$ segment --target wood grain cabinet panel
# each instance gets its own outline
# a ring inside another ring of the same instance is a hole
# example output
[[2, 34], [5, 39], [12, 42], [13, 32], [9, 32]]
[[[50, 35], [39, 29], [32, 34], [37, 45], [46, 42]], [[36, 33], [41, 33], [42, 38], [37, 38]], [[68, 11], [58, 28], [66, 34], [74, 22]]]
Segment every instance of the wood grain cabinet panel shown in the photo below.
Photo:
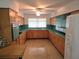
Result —
[[27, 38], [48, 38], [48, 33], [50, 33], [46, 30], [29, 30], [27, 34]]
[[[12, 19], [10, 15], [11, 14], [11, 10], [13, 12], [12, 15], [18, 14], [16, 12], [12, 10], [8, 8], [0, 8], [0, 35], [6, 39], [7, 43], [7, 44], [11, 44], [13, 39], [12, 36], [13, 32], [12, 34], [12, 26], [11, 21]], [[15, 17], [16, 16], [12, 17], [15, 18]]]
[[19, 40], [19, 44], [25, 44], [26, 40], [26, 31], [25, 31], [21, 33], [18, 40]]
[[64, 56], [64, 47], [65, 41], [64, 43], [64, 38], [63, 38], [60, 36], [54, 33], [50, 32], [49, 33], [49, 38], [50, 40], [54, 45], [60, 53]]
[[57, 47], [61, 54], [64, 55], [64, 39], [62, 37], [58, 36], [57, 37], [57, 42], [55, 43], [58, 43]]
[[[0, 35], [6, 39], [7, 43], [8, 46], [10, 44], [17, 39], [19, 35], [19, 24], [24, 25], [23, 24], [24, 20], [23, 17], [17, 15], [19, 14], [14, 10], [9, 8], [0, 8]], [[21, 22], [21, 20], [22, 20], [22, 21]], [[20, 22], [21, 23], [19, 23], [19, 22]], [[24, 38], [23, 37], [23, 39], [24, 39]], [[18, 40], [18, 42], [19, 42], [19, 41]]]
[[28, 30], [27, 34], [26, 32], [27, 38], [32, 38], [33, 36], [33, 31], [29, 30]]

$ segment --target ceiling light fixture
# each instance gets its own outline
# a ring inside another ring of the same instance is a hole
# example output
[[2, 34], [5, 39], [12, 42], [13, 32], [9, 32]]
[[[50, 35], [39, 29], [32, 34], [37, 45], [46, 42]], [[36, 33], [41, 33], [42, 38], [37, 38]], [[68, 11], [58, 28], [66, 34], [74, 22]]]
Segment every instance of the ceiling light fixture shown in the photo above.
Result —
[[38, 10], [36, 13], [36, 16], [40, 16], [40, 12]]

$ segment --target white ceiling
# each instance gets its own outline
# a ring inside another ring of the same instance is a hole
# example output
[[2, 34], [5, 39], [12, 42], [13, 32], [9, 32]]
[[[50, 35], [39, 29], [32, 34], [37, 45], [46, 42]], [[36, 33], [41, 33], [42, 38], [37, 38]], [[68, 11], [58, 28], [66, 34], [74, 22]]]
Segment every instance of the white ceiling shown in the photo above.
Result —
[[38, 10], [40, 10], [42, 14], [50, 14], [51, 12], [55, 12], [56, 11], [63, 6], [73, 1], [71, 0], [17, 0], [20, 4], [19, 3], [20, 9], [20, 11], [27, 14], [36, 14], [34, 13]]

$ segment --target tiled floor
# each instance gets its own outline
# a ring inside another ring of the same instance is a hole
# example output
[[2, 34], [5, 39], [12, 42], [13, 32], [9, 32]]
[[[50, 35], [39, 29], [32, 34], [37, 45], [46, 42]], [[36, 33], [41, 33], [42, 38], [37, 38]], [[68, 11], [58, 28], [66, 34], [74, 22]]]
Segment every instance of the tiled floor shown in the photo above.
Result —
[[45, 39], [37, 39], [33, 40], [35, 39], [29, 39], [31, 40], [27, 40], [26, 45], [26, 47], [23, 58], [21, 59], [63, 59], [63, 58], [55, 48], [49, 40]]

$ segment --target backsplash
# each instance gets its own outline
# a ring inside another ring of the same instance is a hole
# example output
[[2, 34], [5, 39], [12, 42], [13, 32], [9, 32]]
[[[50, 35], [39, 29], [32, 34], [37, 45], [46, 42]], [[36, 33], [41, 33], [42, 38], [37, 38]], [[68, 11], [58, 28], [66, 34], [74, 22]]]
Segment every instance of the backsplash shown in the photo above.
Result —
[[20, 31], [27, 29], [28, 29], [28, 25], [20, 25], [19, 28]]
[[47, 25], [48, 30], [49, 29], [56, 30], [56, 26], [54, 25]]

